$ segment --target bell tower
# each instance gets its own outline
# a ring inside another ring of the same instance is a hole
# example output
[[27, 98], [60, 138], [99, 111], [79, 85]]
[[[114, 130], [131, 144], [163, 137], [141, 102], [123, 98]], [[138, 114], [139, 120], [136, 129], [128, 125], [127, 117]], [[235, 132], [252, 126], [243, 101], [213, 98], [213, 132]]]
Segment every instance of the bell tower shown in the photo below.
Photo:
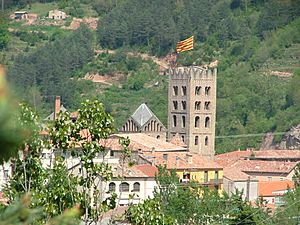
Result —
[[177, 67], [170, 70], [169, 74], [168, 109], [168, 140], [171, 139], [178, 133], [182, 140], [188, 147], [190, 152], [213, 158], [215, 151], [215, 132], [216, 110], [216, 88], [217, 68], [204, 68], [197, 66], [191, 66], [189, 67]]

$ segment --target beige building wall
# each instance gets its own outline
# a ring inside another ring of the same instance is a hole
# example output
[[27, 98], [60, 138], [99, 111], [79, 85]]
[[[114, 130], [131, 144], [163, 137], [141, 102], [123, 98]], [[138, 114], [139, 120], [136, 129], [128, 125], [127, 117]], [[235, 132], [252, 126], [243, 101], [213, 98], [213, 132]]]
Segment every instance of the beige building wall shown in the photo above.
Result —
[[[251, 180], [249, 181], [245, 180], [241, 180], [235, 181], [231, 180], [226, 177], [223, 177], [223, 188], [226, 193], [230, 196], [235, 193], [236, 190], [240, 191], [238, 192], [243, 192], [243, 196], [242, 194], [243, 199], [246, 199], [248, 194], [249, 195], [249, 201], [251, 201], [256, 200], [258, 197], [258, 181], [256, 180]], [[248, 189], [249, 187], [249, 191]]]
[[196, 66], [192, 66], [190, 67], [180, 67], [170, 70], [168, 101], [168, 141], [177, 133], [178, 133], [191, 152], [212, 158], [215, 152], [215, 131], [216, 109], [216, 86], [217, 68], [207, 69]]

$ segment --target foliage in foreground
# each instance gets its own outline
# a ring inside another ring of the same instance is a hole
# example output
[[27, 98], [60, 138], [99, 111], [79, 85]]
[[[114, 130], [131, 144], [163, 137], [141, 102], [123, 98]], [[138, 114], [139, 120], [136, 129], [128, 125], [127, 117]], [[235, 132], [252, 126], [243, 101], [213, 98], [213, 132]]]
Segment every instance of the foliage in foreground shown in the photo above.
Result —
[[148, 224], [148, 220], [153, 222], [150, 224], [168, 224], [168, 222], [172, 224], [256, 224], [265, 224], [264, 221], [269, 218], [268, 214], [258, 207], [251, 206], [248, 202], [242, 199], [242, 193], [236, 193], [230, 197], [224, 193], [221, 196], [216, 190], [212, 190], [202, 187], [197, 183], [185, 184], [179, 183], [178, 177], [176, 175], [175, 171], [168, 172], [166, 168], [159, 168], [159, 173], [156, 179], [159, 185], [159, 189], [156, 191], [153, 199], [149, 199], [135, 206], [131, 206], [127, 212], [127, 219], [134, 224]]
[[[101, 192], [104, 190], [99, 190], [99, 184], [103, 181], [109, 181], [112, 176], [111, 168], [106, 162], [96, 163], [92, 160], [102, 155], [104, 157], [106, 149], [101, 143], [101, 140], [106, 139], [113, 131], [113, 118], [105, 112], [103, 105], [97, 101], [92, 101], [86, 100], [78, 111], [78, 117], [75, 122], [71, 120], [68, 112], [60, 114], [57, 120], [52, 123], [50, 130], [50, 141], [44, 140], [39, 134], [41, 127], [39, 126], [38, 117], [29, 107], [22, 105], [21, 122], [31, 128], [32, 134], [27, 138], [19, 149], [22, 153], [22, 158], [13, 160], [15, 170], [8, 184], [5, 189], [5, 193], [11, 202], [17, 199], [24, 194], [31, 194], [32, 198], [28, 206], [31, 208], [40, 208], [43, 214], [39, 218], [40, 222], [47, 222], [52, 218], [61, 214], [67, 209], [71, 208], [79, 204], [82, 216], [85, 222], [98, 221], [102, 213], [115, 207], [116, 194], [113, 194], [106, 199], [101, 199]], [[69, 170], [64, 159], [64, 154], [71, 154], [78, 157], [80, 163], [76, 166], [81, 169], [80, 175], [72, 175], [72, 171]], [[52, 163], [46, 169], [41, 160], [42, 152], [45, 148], [53, 150], [56, 156]], [[131, 153], [128, 148], [129, 142], [127, 139], [121, 142], [126, 150], [125, 158]]]

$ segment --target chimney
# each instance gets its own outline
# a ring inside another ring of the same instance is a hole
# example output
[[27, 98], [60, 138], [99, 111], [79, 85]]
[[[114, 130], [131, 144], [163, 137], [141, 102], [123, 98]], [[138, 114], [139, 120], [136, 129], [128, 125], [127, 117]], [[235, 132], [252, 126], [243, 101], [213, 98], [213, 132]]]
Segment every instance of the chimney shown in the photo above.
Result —
[[154, 152], [155, 154], [155, 150], [154, 146], [151, 150], [152, 155]]
[[156, 162], [156, 157], [153, 157], [152, 162], [151, 160], [151, 165], [154, 166], [155, 166]]
[[61, 101], [60, 96], [56, 96], [55, 100], [54, 109], [54, 119], [55, 121], [58, 117], [58, 113], [60, 112]]
[[192, 154], [186, 154], [187, 160], [188, 163], [191, 164], [192, 164], [192, 158], [193, 158]]

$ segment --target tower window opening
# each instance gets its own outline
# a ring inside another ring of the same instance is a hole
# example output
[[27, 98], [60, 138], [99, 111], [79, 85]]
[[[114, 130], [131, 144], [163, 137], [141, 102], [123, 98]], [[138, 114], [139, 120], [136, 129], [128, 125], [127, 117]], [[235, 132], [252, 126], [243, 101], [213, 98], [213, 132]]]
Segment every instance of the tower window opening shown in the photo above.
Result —
[[185, 96], [186, 96], [187, 89], [186, 86], [182, 86], [182, 95]]
[[211, 118], [207, 117], [205, 119], [205, 126], [206, 128], [210, 127], [210, 119]]
[[182, 103], [182, 110], [186, 110], [186, 101], [185, 101], [180, 102]]
[[173, 86], [173, 93], [176, 97], [178, 94], [178, 86]]
[[173, 101], [173, 109], [176, 110], [178, 109], [178, 102], [177, 101]]
[[200, 123], [200, 118], [201, 117], [197, 116], [195, 118], [195, 127], [199, 127]]
[[205, 139], [205, 146], [209, 145], [208, 144], [208, 136], [206, 136]]
[[208, 95], [206, 96], [210, 95], [210, 93], [211, 87], [207, 86], [209, 87], [205, 87], [205, 95]]
[[199, 137], [197, 136], [195, 136], [195, 145], [199, 145]]
[[201, 93], [201, 86], [196, 86], [195, 89], [195, 95], [200, 95]]
[[182, 116], [182, 127], [185, 128], [186, 124], [186, 120], [185, 116]]
[[195, 104], [195, 110], [200, 110], [201, 108], [201, 102], [200, 101], [196, 101]]
[[177, 119], [176, 115], [173, 115], [173, 127], [176, 127], [177, 125]]
[[210, 110], [210, 101], [206, 101], [208, 102], [205, 102], [204, 109], [206, 110]]

